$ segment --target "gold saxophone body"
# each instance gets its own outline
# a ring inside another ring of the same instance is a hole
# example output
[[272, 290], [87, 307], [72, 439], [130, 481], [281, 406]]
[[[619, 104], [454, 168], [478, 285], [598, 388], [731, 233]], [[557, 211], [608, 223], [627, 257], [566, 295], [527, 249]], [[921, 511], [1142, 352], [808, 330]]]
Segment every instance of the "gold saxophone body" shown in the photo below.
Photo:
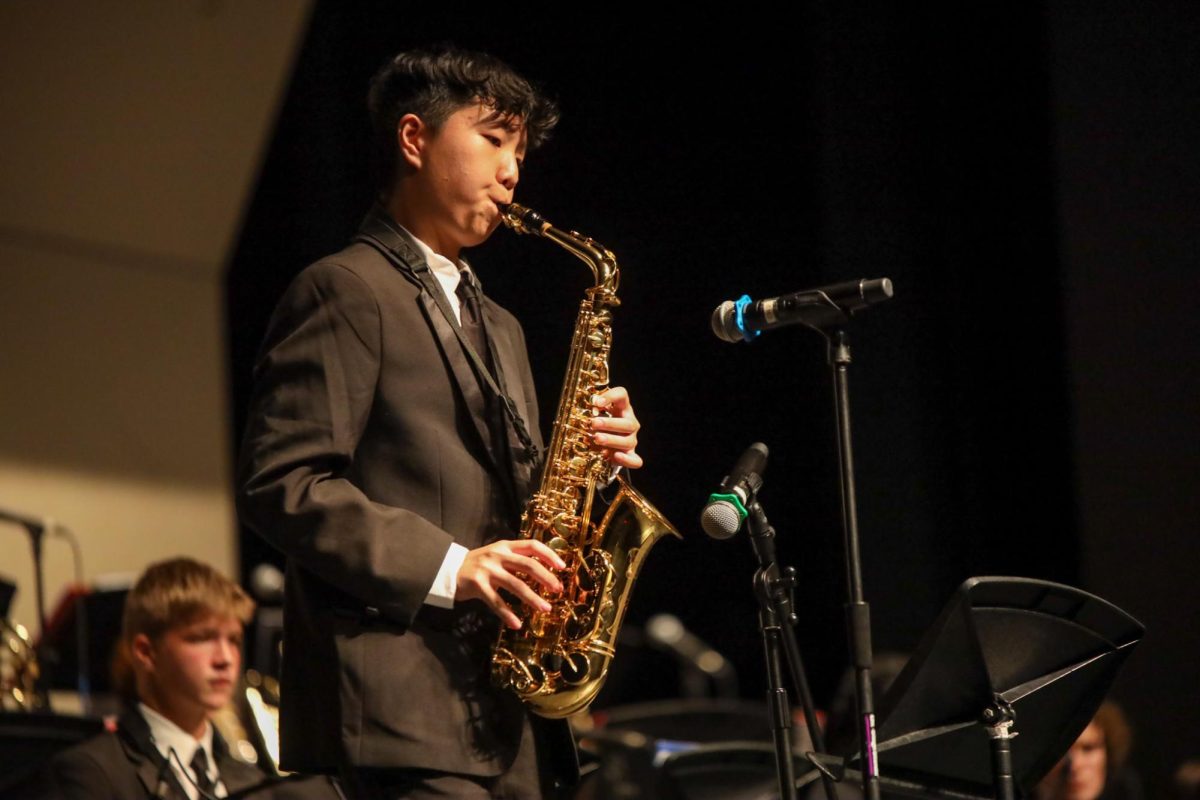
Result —
[[616, 639], [636, 577], [651, 547], [665, 534], [680, 535], [647, 500], [618, 475], [615, 496], [597, 523], [593, 519], [595, 491], [606, 484], [612, 467], [591, 445], [592, 396], [608, 387], [612, 308], [618, 305], [619, 270], [614, 255], [592, 239], [553, 227], [535, 212], [513, 203], [503, 210], [502, 221], [516, 232], [538, 235], [556, 243], [590, 265], [595, 281], [582, 301], [573, 336], [566, 376], [538, 491], [529, 500], [522, 517], [520, 538], [535, 538], [552, 548], [568, 566], [559, 575], [564, 588], [560, 595], [542, 594], [553, 607], [545, 613], [526, 607], [515, 609], [523, 621], [519, 630], [503, 628], [492, 656], [492, 679], [497, 685], [515, 691], [536, 715], [558, 719], [587, 708], [602, 687], [615, 651]]

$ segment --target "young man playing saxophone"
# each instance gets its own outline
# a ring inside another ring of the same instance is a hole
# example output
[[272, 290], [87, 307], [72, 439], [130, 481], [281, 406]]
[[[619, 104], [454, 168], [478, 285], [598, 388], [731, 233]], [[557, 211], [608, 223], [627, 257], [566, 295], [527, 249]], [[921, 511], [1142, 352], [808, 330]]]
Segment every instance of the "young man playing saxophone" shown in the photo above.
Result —
[[[245, 521], [288, 556], [282, 720], [283, 768], [340, 773], [351, 794], [364, 797], [532, 798], [575, 777], [574, 749], [566, 725], [529, 717], [515, 695], [491, 687], [488, 666], [498, 624], [521, 625], [506, 596], [544, 611], [549, 606], [519, 575], [551, 593], [559, 591], [560, 558], [539, 541], [514, 539], [523, 502], [534, 486], [541, 443], [532, 377], [521, 328], [510, 314], [482, 294], [460, 251], [484, 242], [500, 223], [500, 207], [511, 202], [526, 152], [542, 142], [557, 121], [557, 109], [511, 69], [491, 56], [446, 48], [398, 54], [375, 76], [368, 96], [380, 173], [380, 198], [350, 247], [307, 268], [296, 278], [276, 309], [256, 370], [256, 387], [241, 459], [239, 507]], [[596, 399], [595, 444], [616, 466], [638, 467], [636, 418], [625, 391], [614, 386]]]

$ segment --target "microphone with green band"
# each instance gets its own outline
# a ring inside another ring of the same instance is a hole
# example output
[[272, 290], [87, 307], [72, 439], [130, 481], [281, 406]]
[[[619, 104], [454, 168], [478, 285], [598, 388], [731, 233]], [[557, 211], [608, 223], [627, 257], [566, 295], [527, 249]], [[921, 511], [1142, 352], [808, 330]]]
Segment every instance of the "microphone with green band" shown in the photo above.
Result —
[[769, 453], [766, 444], [756, 442], [745, 451], [722, 481], [717, 492], [710, 495], [701, 515], [700, 522], [705, 533], [714, 539], [727, 539], [736, 534], [748, 514], [747, 508], [762, 485], [762, 479]]

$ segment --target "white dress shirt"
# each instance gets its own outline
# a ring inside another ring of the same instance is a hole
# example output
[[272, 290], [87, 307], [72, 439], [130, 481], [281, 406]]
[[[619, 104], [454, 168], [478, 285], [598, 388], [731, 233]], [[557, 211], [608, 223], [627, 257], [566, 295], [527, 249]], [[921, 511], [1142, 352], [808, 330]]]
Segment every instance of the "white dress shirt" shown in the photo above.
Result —
[[137, 708], [149, 726], [153, 743], [163, 757], [168, 760], [178, 782], [191, 800], [199, 800], [200, 796], [197, 786], [198, 778], [190, 766], [196, 751], [202, 748], [205, 752], [208, 764], [208, 776], [214, 783], [213, 795], [225, 798], [229, 793], [220, 778], [212, 750], [213, 728], [211, 723], [206, 723], [205, 731], [199, 741], [166, 717], [139, 701]]
[[[431, 587], [425, 599], [425, 603], [442, 608], [452, 608], [455, 600], [457, 575], [468, 552], [468, 548], [456, 543], [452, 543], [442, 563]], [[441, 255], [436, 253], [425, 243], [405, 231], [417, 245], [442, 289], [457, 321], [461, 323], [461, 304], [456, 292], [461, 278], [460, 272], [470, 268], [462, 261], [457, 265]]]

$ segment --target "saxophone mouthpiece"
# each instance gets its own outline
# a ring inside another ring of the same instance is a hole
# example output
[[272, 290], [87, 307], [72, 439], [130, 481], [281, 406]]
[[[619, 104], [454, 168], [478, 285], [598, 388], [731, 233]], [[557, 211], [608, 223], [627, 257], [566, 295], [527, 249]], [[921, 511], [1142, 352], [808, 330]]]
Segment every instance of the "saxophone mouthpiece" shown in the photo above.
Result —
[[541, 235], [549, 225], [543, 217], [535, 211], [516, 203], [510, 203], [500, 207], [501, 213], [501, 218], [505, 225], [520, 234], [528, 234]]

